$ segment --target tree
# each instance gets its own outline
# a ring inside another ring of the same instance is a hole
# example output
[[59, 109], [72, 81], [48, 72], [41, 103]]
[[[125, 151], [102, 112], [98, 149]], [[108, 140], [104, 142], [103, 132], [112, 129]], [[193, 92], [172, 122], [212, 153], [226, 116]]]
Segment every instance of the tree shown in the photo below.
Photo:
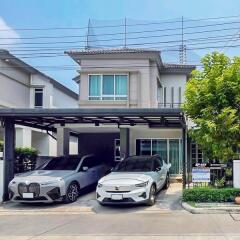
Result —
[[210, 159], [228, 160], [234, 158], [236, 155], [236, 148], [240, 146], [240, 57], [235, 57], [231, 59], [223, 54], [218, 52], [214, 52], [206, 55], [201, 61], [204, 67], [200, 70], [194, 70], [190, 79], [187, 83], [185, 95], [185, 102], [183, 107], [186, 114], [194, 124], [194, 127], [189, 131], [191, 136], [201, 147]]

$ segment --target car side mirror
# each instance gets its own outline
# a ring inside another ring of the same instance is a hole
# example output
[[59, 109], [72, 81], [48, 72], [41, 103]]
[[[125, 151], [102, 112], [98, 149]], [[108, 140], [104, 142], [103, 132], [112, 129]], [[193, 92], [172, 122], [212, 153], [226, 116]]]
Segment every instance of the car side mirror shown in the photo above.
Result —
[[88, 171], [89, 168], [87, 166], [83, 166], [82, 170], [85, 172]]
[[157, 172], [161, 171], [161, 167], [158, 167], [154, 170]]

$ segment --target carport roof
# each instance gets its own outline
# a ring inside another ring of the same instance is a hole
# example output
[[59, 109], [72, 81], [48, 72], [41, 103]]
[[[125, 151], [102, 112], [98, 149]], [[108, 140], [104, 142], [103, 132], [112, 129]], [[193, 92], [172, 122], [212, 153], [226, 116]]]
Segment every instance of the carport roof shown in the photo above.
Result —
[[132, 126], [139, 125], [148, 125], [149, 127], [170, 128], [181, 128], [185, 127], [185, 122], [184, 115], [181, 109], [165, 108], [163, 109], [159, 108], [123, 109], [85, 109], [81, 108], [69, 109], [11, 109], [0, 109], [0, 117], [1, 121], [5, 121], [12, 120], [16, 124], [51, 131], [56, 131], [56, 127], [55, 124], [60, 124], [62, 127], [66, 124], [95, 124], [95, 126], [99, 126], [99, 124], [116, 125], [128, 125]]

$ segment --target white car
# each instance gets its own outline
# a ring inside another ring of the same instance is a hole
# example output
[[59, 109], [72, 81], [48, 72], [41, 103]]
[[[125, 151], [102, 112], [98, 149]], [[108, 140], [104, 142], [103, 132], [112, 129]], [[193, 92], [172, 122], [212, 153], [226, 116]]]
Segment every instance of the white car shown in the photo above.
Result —
[[15, 202], [47, 202], [62, 201], [66, 203], [76, 202], [81, 189], [97, 183], [99, 179], [105, 175], [109, 169], [99, 158], [94, 155], [87, 155], [83, 156], [77, 155], [71, 155], [69, 156], [65, 156], [52, 158], [52, 159], [36, 169], [36, 170], [20, 174], [14, 177], [14, 178], [9, 184], [9, 192], [11, 200]]
[[126, 204], [145, 203], [150, 206], [155, 204], [155, 201], [157, 192], [163, 188], [167, 189], [170, 183], [169, 174], [169, 170], [172, 164], [167, 164], [161, 159], [159, 155], [152, 156], [132, 156], [127, 158], [122, 161], [114, 168], [110, 174], [100, 179], [98, 183], [96, 193], [96, 197], [99, 203], [103, 205], [114, 204]]

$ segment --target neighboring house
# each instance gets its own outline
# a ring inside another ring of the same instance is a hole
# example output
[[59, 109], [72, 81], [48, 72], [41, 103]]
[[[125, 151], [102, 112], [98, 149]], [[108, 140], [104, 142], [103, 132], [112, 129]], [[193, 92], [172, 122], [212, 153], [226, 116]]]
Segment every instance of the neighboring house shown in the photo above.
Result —
[[[93, 49], [77, 51], [67, 51], [67, 53], [74, 61], [80, 65], [79, 75], [73, 79], [79, 84], [79, 108], [179, 108], [184, 100], [185, 85], [191, 72], [196, 67], [192, 65], [168, 64], [162, 62], [160, 52], [156, 50], [144, 49], [135, 49], [124, 48], [120, 49]], [[148, 154], [154, 154], [159, 153], [164, 160], [172, 164], [171, 174], [176, 175], [180, 175], [182, 171], [182, 133], [180, 129], [156, 129], [145, 126], [128, 126], [128, 133], [129, 155]], [[107, 148], [100, 139], [105, 139], [111, 146], [116, 161], [120, 159], [119, 153], [120, 139], [119, 132], [124, 128], [120, 126], [120, 130], [116, 128], [116, 130], [105, 127], [98, 128], [99, 136], [95, 130], [79, 128], [83, 141], [79, 143], [79, 149], [96, 149], [98, 140], [101, 144], [100, 148]], [[91, 143], [96, 145], [91, 148]], [[89, 143], [87, 147], [86, 142]]]
[[[55, 80], [29, 65], [5, 50], [0, 50], [0, 108], [78, 108], [78, 94], [72, 91]], [[53, 156], [57, 155], [57, 144], [55, 139], [46, 133], [46, 131], [42, 131], [21, 126], [16, 126], [16, 147], [33, 147], [37, 149], [40, 155]], [[72, 138], [72, 142], [70, 143], [72, 146], [72, 153], [76, 153], [77, 144], [76, 139]], [[0, 139], [4, 137], [0, 127]]]

